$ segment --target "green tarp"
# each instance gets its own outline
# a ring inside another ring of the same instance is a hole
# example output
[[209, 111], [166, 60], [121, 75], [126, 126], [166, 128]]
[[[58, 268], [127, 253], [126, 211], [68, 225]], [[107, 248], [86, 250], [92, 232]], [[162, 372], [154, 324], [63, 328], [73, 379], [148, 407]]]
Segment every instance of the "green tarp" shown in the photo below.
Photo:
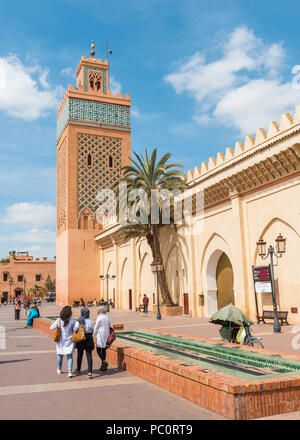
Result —
[[218, 324], [220, 325], [227, 326], [231, 323], [236, 323], [234, 324], [240, 325], [244, 323], [247, 324], [253, 325], [253, 322], [248, 318], [246, 314], [242, 312], [239, 308], [235, 307], [233, 304], [229, 304], [216, 312], [210, 319], [210, 323]]

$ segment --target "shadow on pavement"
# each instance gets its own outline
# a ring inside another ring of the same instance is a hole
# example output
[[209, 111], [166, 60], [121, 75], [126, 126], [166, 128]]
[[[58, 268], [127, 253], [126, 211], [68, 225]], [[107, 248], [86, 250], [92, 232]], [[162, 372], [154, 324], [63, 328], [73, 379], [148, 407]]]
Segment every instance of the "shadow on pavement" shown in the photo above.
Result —
[[[97, 378], [101, 377], [110, 376], [123, 372], [124, 372], [124, 370], [119, 368], [108, 368], [108, 370], [104, 371], [105, 372], [98, 370], [100, 369], [93, 368], [93, 378]], [[85, 370], [81, 370], [81, 372], [80, 376], [83, 376], [88, 374], [88, 370], [87, 369]]]
[[0, 361], [0, 366], [1, 364], [12, 363], [21, 362], [31, 360], [33, 359], [29, 358], [28, 359], [24, 359], [12, 360], [4, 361]]

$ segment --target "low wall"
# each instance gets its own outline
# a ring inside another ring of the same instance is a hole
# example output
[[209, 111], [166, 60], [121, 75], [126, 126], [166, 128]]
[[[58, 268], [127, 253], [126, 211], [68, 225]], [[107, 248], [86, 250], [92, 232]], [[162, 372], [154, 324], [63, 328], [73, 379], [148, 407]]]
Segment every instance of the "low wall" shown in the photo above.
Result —
[[[36, 318], [34, 319], [33, 320], [33, 328], [43, 331], [46, 334], [51, 337], [54, 337], [54, 335], [53, 331], [50, 330], [50, 327], [54, 321], [55, 320], [52, 320], [44, 318]], [[124, 330], [124, 325], [120, 323], [113, 323], [114, 328], [117, 332], [118, 331]]]
[[[117, 339], [107, 353], [107, 360], [113, 365], [128, 371], [167, 390], [221, 415], [234, 420], [247, 420], [300, 410], [300, 376], [286, 377], [267, 379], [259, 379], [255, 381], [249, 381], [222, 374], [216, 371], [209, 371], [197, 366], [184, 366], [181, 361], [172, 359], [121, 343]], [[265, 354], [280, 355], [300, 362], [300, 356], [275, 351], [265, 350], [243, 346], [245, 350], [262, 352]], [[236, 344], [229, 344], [219, 341], [212, 341], [208, 339], [192, 337], [187, 335], [179, 335], [190, 339], [218, 343], [232, 347]], [[179, 334], [155, 330], [155, 332], [175, 336]], [[148, 331], [154, 332], [153, 328]]]
[[[210, 371], [199, 366], [186, 366], [179, 360], [173, 359], [121, 343], [117, 339], [107, 351], [107, 361], [114, 366], [128, 371], [146, 380], [212, 411], [233, 420], [247, 420], [300, 410], [300, 376], [294, 376], [264, 379], [258, 379], [254, 381], [249, 381], [226, 375], [216, 371]], [[254, 351], [300, 361], [300, 356], [275, 351], [243, 346], [243, 350]], [[52, 337], [53, 333], [49, 328], [52, 322], [47, 319], [39, 318], [34, 320], [33, 327]], [[233, 347], [236, 345], [218, 341], [212, 341], [208, 339], [181, 335], [185, 338], [219, 344], [226, 346]], [[150, 329], [148, 331], [175, 336], [179, 334]], [[123, 324], [114, 324], [115, 330], [123, 330]]]
[[[182, 316], [183, 314], [183, 307], [181, 306], [161, 306], [159, 307], [161, 315], [162, 316]], [[153, 313], [156, 314], [157, 312], [157, 305], [153, 305]]]

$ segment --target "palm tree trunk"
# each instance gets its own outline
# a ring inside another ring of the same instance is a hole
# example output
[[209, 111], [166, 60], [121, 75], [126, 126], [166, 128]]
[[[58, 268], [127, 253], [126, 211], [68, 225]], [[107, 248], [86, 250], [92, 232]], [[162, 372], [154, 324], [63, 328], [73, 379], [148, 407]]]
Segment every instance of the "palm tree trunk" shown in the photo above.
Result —
[[148, 241], [152, 251], [153, 258], [155, 262], [160, 261], [162, 264], [162, 270], [158, 274], [158, 282], [161, 290], [162, 298], [162, 304], [165, 305], [170, 305], [168, 306], [174, 305], [169, 289], [167, 281], [161, 252], [159, 234], [159, 229], [158, 225], [152, 225], [152, 238], [151, 242]]

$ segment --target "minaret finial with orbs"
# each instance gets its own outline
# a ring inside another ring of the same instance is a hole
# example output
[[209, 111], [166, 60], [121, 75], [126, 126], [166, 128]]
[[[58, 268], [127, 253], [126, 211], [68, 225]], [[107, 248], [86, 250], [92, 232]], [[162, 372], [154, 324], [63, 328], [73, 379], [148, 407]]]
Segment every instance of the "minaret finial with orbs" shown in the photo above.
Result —
[[95, 47], [94, 40], [92, 40], [91, 49], [92, 49], [90, 53], [93, 58], [95, 55]]

